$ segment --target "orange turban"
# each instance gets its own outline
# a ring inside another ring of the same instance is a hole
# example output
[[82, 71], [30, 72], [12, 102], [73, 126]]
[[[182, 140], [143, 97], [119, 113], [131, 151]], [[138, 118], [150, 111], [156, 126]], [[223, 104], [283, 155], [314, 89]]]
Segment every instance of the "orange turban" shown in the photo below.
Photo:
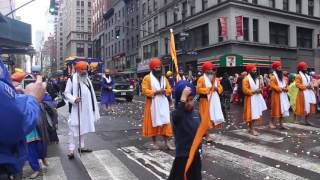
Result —
[[12, 81], [21, 82], [24, 78], [25, 77], [25, 73], [23, 72], [16, 72], [12, 74], [11, 77]]
[[156, 68], [161, 67], [161, 60], [158, 58], [154, 57], [153, 59], [152, 57], [149, 65], [151, 71], [155, 69]]
[[302, 62], [299, 62], [297, 66], [297, 70], [303, 70], [303, 69], [308, 67], [308, 66], [304, 61], [300, 61]]
[[80, 61], [78, 62], [77, 62], [75, 67], [76, 71], [87, 70], [89, 65], [88, 64], [88, 63], [84, 61]]
[[277, 69], [277, 68], [282, 66], [282, 64], [280, 60], [277, 60], [273, 62], [272, 65], [272, 69]]
[[255, 68], [256, 68], [256, 64], [247, 64], [246, 66], [246, 70], [248, 73]]
[[215, 65], [209, 61], [205, 62], [204, 62], [202, 66], [202, 70], [204, 73], [207, 72], [207, 71], [212, 69], [215, 68]]

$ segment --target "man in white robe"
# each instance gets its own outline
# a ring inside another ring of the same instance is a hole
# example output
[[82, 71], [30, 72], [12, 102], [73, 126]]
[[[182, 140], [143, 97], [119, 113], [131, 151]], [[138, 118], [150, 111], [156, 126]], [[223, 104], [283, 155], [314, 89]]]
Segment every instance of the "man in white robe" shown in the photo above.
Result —
[[[74, 158], [74, 152], [76, 145], [77, 141], [79, 141], [79, 134], [80, 136], [80, 144], [78, 150], [84, 153], [88, 152], [92, 152], [92, 150], [85, 147], [83, 135], [91, 132], [95, 132], [95, 128], [94, 124], [100, 117], [99, 110], [97, 102], [95, 93], [91, 82], [88, 76], [88, 62], [81, 61], [76, 64], [76, 72], [73, 76], [68, 79], [65, 91], [64, 93], [66, 98], [72, 105], [71, 111], [68, 122], [69, 128], [69, 152], [68, 156], [70, 160]], [[80, 127], [78, 126], [80, 121]], [[80, 128], [80, 133], [78, 132]]]

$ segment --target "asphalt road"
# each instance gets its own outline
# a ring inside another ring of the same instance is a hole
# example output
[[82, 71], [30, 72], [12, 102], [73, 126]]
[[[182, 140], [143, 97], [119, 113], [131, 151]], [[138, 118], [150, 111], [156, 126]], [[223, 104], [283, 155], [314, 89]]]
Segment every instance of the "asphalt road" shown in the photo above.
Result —
[[[296, 179], [309, 179], [320, 180], [320, 131], [319, 114], [313, 116], [312, 121], [316, 127], [298, 125], [291, 116], [287, 121], [287, 125], [290, 129], [285, 131], [269, 129], [266, 125], [269, 118], [269, 112], [265, 113], [265, 125], [259, 126], [260, 136], [256, 137], [248, 135], [242, 122], [242, 106], [233, 104], [226, 117], [227, 122], [222, 130], [210, 130], [210, 135], [215, 141], [211, 144], [204, 144], [203, 151], [202, 171], [204, 179], [246, 180], [277, 179], [291, 180]], [[127, 180], [136, 179], [148, 180], [159, 179], [166, 179], [169, 175], [175, 152], [164, 150], [163, 143], [161, 150], [150, 150], [150, 139], [141, 137], [144, 97], [136, 97], [132, 103], [120, 101], [115, 107], [115, 113], [103, 114], [102, 118], [96, 124], [96, 133], [89, 134], [85, 139], [86, 146], [93, 149], [94, 153], [79, 155], [72, 161], [67, 159], [68, 132], [66, 122], [68, 115], [67, 108], [59, 109], [59, 133], [60, 143], [49, 146], [49, 167], [43, 170], [43, 175], [37, 179], [58, 180], [80, 180], [123, 179]], [[27, 180], [30, 173], [30, 168], [26, 164], [24, 174]]]

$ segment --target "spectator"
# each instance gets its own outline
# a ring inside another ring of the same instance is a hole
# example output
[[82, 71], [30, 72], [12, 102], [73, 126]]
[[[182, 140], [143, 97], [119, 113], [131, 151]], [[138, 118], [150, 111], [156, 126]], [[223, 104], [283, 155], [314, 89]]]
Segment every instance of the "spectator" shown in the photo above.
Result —
[[224, 92], [223, 90], [222, 98], [223, 96], [222, 101], [222, 103], [224, 107], [225, 108], [229, 110], [230, 109], [230, 105], [231, 95], [233, 91], [231, 82], [228, 78], [228, 74], [226, 73], [225, 72], [221, 81], [221, 85], [222, 85]]

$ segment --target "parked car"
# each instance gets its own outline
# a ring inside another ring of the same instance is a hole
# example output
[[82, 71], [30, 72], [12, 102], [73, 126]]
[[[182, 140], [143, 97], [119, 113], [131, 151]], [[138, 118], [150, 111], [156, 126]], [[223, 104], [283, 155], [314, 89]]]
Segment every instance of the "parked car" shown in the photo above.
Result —
[[[114, 82], [114, 86], [113, 91], [115, 95], [116, 98], [125, 98], [127, 102], [131, 102], [133, 98], [134, 94], [134, 88], [127, 79], [122, 75], [114, 75], [116, 76], [112, 76], [112, 78]], [[96, 94], [97, 100], [100, 100], [101, 98], [101, 86], [102, 74], [96, 74], [91, 76], [92, 83]]]
[[131, 102], [133, 98], [134, 94], [134, 89], [133, 85], [130, 85], [130, 83], [125, 77], [120, 75], [117, 75], [113, 77], [114, 85], [113, 91], [115, 95], [116, 98], [124, 98], [128, 101], [126, 102]]

